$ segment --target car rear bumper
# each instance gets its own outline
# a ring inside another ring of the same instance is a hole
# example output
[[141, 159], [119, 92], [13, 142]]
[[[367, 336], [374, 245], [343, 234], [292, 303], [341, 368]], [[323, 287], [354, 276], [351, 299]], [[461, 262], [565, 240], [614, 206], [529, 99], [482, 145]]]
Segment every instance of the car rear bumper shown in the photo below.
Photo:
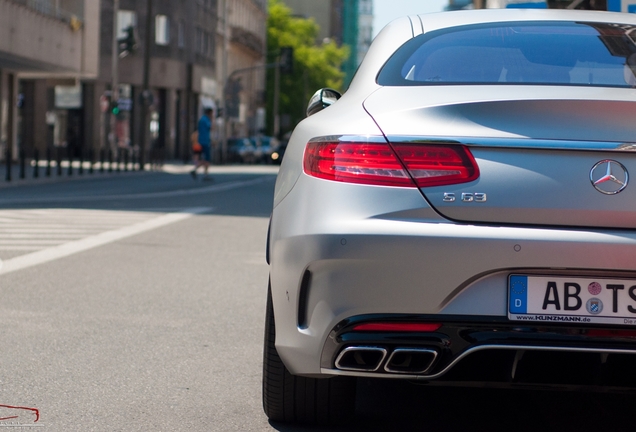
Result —
[[[468, 383], [483, 382], [505, 384], [537, 384], [555, 386], [608, 385], [614, 387], [636, 386], [636, 380], [625, 379], [636, 357], [636, 329], [561, 325], [531, 325], [509, 322], [506, 318], [492, 319], [438, 315], [367, 315], [353, 317], [338, 324], [326, 340], [321, 359], [322, 374], [409, 379], [422, 381], [461, 382]], [[437, 322], [442, 326], [433, 332], [365, 331], [356, 330], [357, 325], [374, 322], [410, 323]], [[372, 349], [384, 351], [382, 356], [370, 355]]]
[[[327, 347], [333, 342], [334, 330], [353, 317], [366, 316], [371, 314], [416, 316], [426, 320], [436, 317], [464, 317], [506, 326], [527, 327], [528, 323], [510, 322], [507, 318], [507, 279], [511, 273], [544, 274], [636, 278], [636, 234], [629, 231], [605, 231], [580, 229], [524, 228], [461, 225], [457, 224], [375, 219], [348, 221], [329, 225], [328, 231], [321, 227], [322, 234], [285, 235], [285, 227], [277, 226], [274, 218], [271, 257], [271, 281], [277, 332], [276, 347], [287, 368], [294, 374], [313, 376], [331, 373], [344, 373], [325, 360], [325, 351], [332, 364], [336, 359]], [[607, 346], [542, 344], [540, 336], [533, 344], [549, 350], [560, 348], [583, 348], [607, 352]], [[485, 350], [485, 344], [475, 344], [473, 350]], [[430, 379], [443, 370], [431, 369]], [[615, 349], [630, 349], [628, 343]], [[440, 351], [438, 361], [444, 357]]]

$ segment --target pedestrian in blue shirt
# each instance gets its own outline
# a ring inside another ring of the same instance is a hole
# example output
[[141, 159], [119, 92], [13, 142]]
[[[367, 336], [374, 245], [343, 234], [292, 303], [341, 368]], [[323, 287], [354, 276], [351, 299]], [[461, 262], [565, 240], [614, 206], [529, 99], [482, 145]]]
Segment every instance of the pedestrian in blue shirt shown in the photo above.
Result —
[[191, 172], [191, 176], [195, 179], [197, 178], [197, 169], [202, 166], [204, 167], [204, 175], [203, 180], [213, 180], [208, 174], [208, 171], [211, 160], [211, 138], [210, 134], [212, 127], [213, 108], [208, 107], [204, 109], [204, 113], [198, 122], [197, 133], [197, 142], [199, 146], [193, 146], [193, 150], [195, 155], [195, 164], [194, 168]]

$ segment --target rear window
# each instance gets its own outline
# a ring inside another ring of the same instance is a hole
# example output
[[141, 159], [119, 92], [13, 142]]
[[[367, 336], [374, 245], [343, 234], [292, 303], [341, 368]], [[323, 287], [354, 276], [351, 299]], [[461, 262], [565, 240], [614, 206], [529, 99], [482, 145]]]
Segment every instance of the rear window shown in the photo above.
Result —
[[516, 22], [512, 23], [480, 24], [435, 31], [418, 36], [400, 47], [384, 66], [378, 77], [378, 84], [388, 86], [471, 84], [521, 84], [594, 86], [609, 87], [636, 87], [636, 27], [628, 25], [576, 22]]

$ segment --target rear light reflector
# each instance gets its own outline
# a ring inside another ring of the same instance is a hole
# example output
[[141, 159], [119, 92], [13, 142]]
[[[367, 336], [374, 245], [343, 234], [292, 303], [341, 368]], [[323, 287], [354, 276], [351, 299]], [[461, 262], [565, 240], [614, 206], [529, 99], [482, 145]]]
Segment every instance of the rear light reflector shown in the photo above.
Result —
[[305, 173], [311, 176], [328, 180], [352, 183], [386, 186], [417, 187], [439, 186], [473, 181], [479, 177], [479, 169], [469, 149], [459, 145], [427, 144], [402, 144], [339, 142], [311, 142], [307, 144], [304, 155], [303, 166]]
[[433, 332], [438, 330], [443, 325], [440, 323], [411, 323], [389, 322], [373, 322], [371, 323], [366, 323], [355, 325], [352, 330], [355, 331], [364, 331], [387, 332]]
[[636, 338], [636, 331], [632, 330], [613, 330], [615, 329], [607, 330], [596, 330], [593, 329], [585, 331], [585, 336], [595, 337], [618, 338]]

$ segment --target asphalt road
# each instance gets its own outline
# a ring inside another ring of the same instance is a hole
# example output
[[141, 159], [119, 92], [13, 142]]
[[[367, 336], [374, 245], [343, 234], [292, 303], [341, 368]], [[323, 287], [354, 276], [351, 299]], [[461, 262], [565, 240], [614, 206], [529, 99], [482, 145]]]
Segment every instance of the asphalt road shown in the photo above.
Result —
[[[49, 431], [310, 431], [329, 430], [268, 423], [261, 407], [262, 344], [267, 275], [264, 249], [276, 170], [272, 167], [216, 167], [212, 183], [191, 180], [185, 167], [175, 166], [164, 172], [111, 175], [0, 188], [0, 328], [0, 429], [15, 422]], [[375, 431], [411, 430], [432, 431], [566, 431], [631, 430], [633, 395], [609, 395], [579, 392], [518, 391], [432, 388], [407, 382], [359, 380], [356, 416], [351, 424], [338, 430]], [[36, 408], [40, 418], [34, 424]]]

